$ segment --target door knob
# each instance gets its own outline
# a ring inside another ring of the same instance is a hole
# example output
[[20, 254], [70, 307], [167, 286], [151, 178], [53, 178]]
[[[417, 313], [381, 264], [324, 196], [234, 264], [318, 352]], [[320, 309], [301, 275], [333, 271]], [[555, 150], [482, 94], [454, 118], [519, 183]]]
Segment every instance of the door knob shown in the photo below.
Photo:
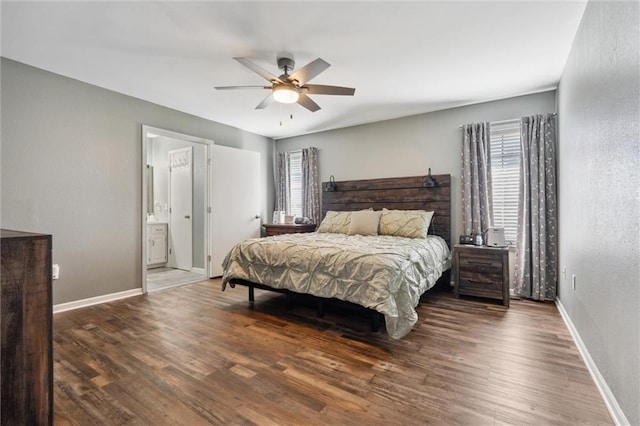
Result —
[[190, 219], [190, 216], [189, 215], [185, 215], [184, 218], [186, 219]]

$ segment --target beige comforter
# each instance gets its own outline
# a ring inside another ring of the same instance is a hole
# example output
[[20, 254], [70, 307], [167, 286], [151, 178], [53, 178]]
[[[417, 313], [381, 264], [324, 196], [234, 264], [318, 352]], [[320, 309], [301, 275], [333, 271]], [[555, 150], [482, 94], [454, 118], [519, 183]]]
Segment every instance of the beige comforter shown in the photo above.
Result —
[[233, 279], [240, 279], [269, 286], [322, 297], [346, 300], [375, 310], [385, 315], [385, 321], [388, 334], [397, 339], [406, 335], [417, 321], [416, 309], [420, 295], [433, 286], [442, 273], [451, 266], [450, 252], [445, 240], [436, 236], [429, 236], [426, 240], [387, 236], [348, 236], [344, 234], [324, 233], [305, 233], [284, 235], [246, 240], [236, 245], [227, 255], [223, 263], [222, 289]]

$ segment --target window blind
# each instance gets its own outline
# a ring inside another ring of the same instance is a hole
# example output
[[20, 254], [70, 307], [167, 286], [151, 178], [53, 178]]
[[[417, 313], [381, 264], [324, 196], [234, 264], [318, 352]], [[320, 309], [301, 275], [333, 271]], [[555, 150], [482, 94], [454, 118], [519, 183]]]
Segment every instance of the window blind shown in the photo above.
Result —
[[512, 120], [490, 123], [490, 147], [493, 200], [493, 225], [497, 227], [504, 227], [506, 242], [515, 243], [517, 236], [518, 214], [519, 180], [521, 152], [520, 140], [521, 134], [519, 118]]
[[303, 186], [302, 177], [302, 151], [292, 151], [289, 154], [290, 188], [290, 214], [296, 216], [302, 216], [302, 184]]

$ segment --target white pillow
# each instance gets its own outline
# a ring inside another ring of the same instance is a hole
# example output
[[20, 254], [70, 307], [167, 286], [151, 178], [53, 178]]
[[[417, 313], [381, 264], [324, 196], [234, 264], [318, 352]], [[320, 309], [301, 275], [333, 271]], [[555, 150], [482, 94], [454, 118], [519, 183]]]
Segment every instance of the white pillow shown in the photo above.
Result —
[[378, 228], [380, 217], [382, 213], [381, 211], [365, 210], [352, 212], [350, 225], [348, 231], [348, 235], [362, 235], [366, 236], [371, 235], [378, 235]]
[[391, 210], [383, 209], [379, 225], [379, 234], [411, 238], [427, 238], [430, 223], [434, 213], [433, 211], [427, 212], [423, 210]]

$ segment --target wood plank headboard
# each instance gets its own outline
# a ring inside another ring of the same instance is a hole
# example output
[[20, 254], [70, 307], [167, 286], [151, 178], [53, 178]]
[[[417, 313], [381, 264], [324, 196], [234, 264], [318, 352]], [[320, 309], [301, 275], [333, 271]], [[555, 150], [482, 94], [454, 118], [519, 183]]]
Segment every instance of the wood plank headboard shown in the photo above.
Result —
[[435, 211], [431, 224], [429, 233], [440, 236], [451, 246], [451, 175], [431, 175], [436, 182], [436, 187], [424, 187], [427, 176], [402, 177], [344, 181], [335, 181], [336, 191], [327, 191], [327, 182], [322, 183], [322, 218], [328, 210], [338, 211], [351, 211], [372, 208], [377, 211], [385, 208], [390, 209]]

